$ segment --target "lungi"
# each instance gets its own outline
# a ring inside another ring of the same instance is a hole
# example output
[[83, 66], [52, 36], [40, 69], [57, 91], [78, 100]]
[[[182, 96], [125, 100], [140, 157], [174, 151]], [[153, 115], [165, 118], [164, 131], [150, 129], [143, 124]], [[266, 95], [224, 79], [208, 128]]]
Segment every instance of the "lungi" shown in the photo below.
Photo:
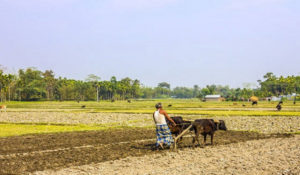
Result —
[[159, 146], [161, 142], [162, 143], [169, 145], [167, 146], [171, 146], [171, 145], [174, 141], [171, 133], [169, 128], [167, 124], [162, 124], [164, 125], [156, 125], [156, 134], [157, 138], [156, 142], [156, 146]]

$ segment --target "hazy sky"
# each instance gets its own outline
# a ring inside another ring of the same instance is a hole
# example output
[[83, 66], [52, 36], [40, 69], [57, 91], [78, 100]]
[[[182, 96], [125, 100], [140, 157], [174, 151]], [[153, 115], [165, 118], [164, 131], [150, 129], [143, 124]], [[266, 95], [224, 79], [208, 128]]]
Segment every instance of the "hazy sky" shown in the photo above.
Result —
[[84, 80], [88, 74], [96, 74], [104, 81], [114, 75], [119, 79], [126, 77], [139, 79], [146, 86], [156, 86], [159, 82], [166, 81], [170, 83], [172, 87], [179, 86], [187, 86], [191, 87], [196, 84], [202, 87], [208, 84], [220, 84], [235, 87], [241, 86], [246, 82], [255, 82], [267, 72], [271, 71], [278, 75], [300, 75], [300, 0], [174, 0], [0, 0], [0, 64], [11, 69], [34, 67], [40, 70], [52, 69], [57, 76]]

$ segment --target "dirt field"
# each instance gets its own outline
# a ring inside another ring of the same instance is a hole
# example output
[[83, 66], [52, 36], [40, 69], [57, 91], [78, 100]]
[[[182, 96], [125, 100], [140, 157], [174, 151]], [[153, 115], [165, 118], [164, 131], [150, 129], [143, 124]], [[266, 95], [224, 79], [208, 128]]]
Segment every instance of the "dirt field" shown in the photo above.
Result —
[[[154, 130], [140, 129], [122, 129], [124, 130], [100, 131], [78, 132], [54, 134], [23, 136], [4, 138], [0, 139], [0, 174], [11, 173], [19, 173], [39, 171], [50, 169], [56, 169], [64, 167], [76, 166], [115, 160], [128, 157], [141, 156], [157, 153], [156, 151], [153, 151], [153, 146], [155, 135]], [[250, 132], [226, 131], [228, 132], [217, 131], [215, 142], [216, 147], [222, 145], [247, 141], [252, 140], [278, 137], [283, 138], [292, 136], [287, 134], [271, 135], [267, 135]], [[180, 146], [181, 150], [184, 146], [184, 148], [190, 147], [191, 143], [191, 138], [186, 137]], [[159, 153], [166, 153], [170, 150], [166, 150]]]
[[95, 174], [171, 174], [169, 175], [177, 174], [210, 174], [214, 175], [233, 174], [243, 174], [252, 175], [256, 174], [293, 175], [300, 175], [300, 136], [294, 136], [296, 137], [284, 138], [275, 138], [249, 141], [211, 147], [193, 149], [185, 149], [178, 152], [166, 152], [159, 154], [146, 155], [142, 157], [130, 157], [114, 161], [102, 162], [102, 163], [80, 166], [75, 166], [57, 171], [50, 170], [41, 172], [35, 172], [36, 175], [46, 175], [63, 174], [67, 175], [80, 174], [87, 174], [91, 175]]

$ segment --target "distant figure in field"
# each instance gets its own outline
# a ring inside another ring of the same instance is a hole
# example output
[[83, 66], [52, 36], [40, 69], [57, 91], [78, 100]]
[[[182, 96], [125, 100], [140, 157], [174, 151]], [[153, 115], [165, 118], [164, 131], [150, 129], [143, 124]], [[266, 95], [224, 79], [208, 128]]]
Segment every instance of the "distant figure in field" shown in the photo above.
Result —
[[131, 103], [131, 100], [127, 100], [128, 103]]
[[282, 107], [280, 101], [276, 107], [278, 111], [281, 111]]
[[168, 107], [172, 107], [172, 104], [169, 104]]
[[87, 105], [82, 105], [81, 108], [85, 108], [86, 106]]
[[259, 104], [258, 103], [258, 97], [254, 96], [250, 97], [250, 99], [251, 103], [252, 101], [252, 106], [255, 105]]

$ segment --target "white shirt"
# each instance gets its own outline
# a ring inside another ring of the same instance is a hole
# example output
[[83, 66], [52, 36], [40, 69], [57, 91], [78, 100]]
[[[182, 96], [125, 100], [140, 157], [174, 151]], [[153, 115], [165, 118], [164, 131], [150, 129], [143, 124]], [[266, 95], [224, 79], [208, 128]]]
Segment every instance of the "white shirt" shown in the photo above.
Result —
[[165, 117], [162, 113], [161, 115], [158, 109], [157, 111], [154, 112], [154, 118], [156, 125], [162, 125], [167, 124], [166, 121]]

